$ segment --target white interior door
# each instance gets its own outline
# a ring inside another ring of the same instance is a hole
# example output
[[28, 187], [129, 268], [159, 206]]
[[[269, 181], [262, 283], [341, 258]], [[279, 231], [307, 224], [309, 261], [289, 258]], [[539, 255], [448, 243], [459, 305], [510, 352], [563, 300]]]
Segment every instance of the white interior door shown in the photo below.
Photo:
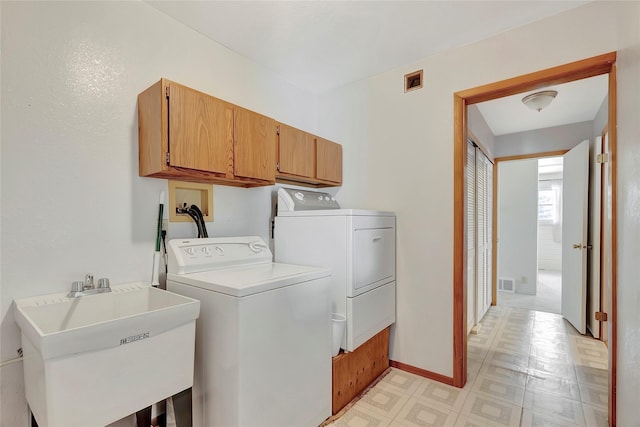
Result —
[[563, 227], [562, 270], [562, 315], [582, 334], [586, 333], [586, 274], [587, 246], [588, 182], [589, 141], [585, 140], [564, 155], [562, 215]]

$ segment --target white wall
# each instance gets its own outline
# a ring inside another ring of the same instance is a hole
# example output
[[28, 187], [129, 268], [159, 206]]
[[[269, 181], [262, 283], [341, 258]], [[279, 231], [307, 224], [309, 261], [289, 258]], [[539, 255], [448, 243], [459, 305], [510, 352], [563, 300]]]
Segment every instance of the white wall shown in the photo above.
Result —
[[[640, 155], [637, 119], [639, 113], [637, 75], [640, 37], [637, 26], [640, 3], [635, 2], [593, 2], [572, 10], [458, 49], [454, 49], [343, 87], [321, 96], [319, 107], [319, 126], [327, 136], [343, 143], [345, 164], [344, 183], [339, 199], [352, 207], [389, 209], [397, 212], [397, 281], [398, 311], [396, 327], [392, 335], [391, 359], [451, 377], [453, 360], [452, 323], [453, 313], [452, 258], [453, 212], [453, 93], [462, 90], [620, 49], [619, 78], [620, 105], [628, 109], [619, 113], [620, 147], [625, 156], [621, 163], [620, 187], [626, 194], [621, 197], [622, 225], [630, 229], [620, 241], [629, 253], [621, 257], [620, 293], [629, 297], [620, 310], [627, 318], [619, 322], [626, 335], [619, 334], [624, 352], [621, 375], [626, 375], [621, 386], [628, 394], [619, 415], [631, 426], [638, 401], [632, 386], [640, 388], [640, 374], [630, 373], [637, 368], [640, 342], [640, 316], [632, 308], [631, 301], [639, 302], [638, 269], [640, 210], [628, 207], [640, 205], [640, 170], [632, 168]], [[404, 94], [400, 89], [403, 75], [417, 69], [425, 69], [425, 86], [420, 90]]]
[[478, 108], [477, 105], [471, 105], [467, 107], [467, 118], [468, 128], [479, 141], [473, 141], [477, 144], [481, 144], [491, 157], [493, 160], [495, 149], [495, 137]]
[[[142, 2], [1, 2], [2, 49], [1, 184], [2, 202], [1, 321], [0, 360], [14, 359], [21, 340], [10, 307], [13, 299], [31, 295], [66, 291], [72, 280], [80, 279], [87, 272], [110, 277], [112, 283], [149, 281], [157, 215], [158, 192], [167, 189], [167, 180], [138, 177], [137, 130], [137, 94], [163, 76], [302, 128], [315, 131], [315, 98], [283, 82], [266, 70], [203, 37]], [[272, 187], [251, 189], [214, 186], [214, 223], [209, 225], [209, 235], [257, 234], [268, 238]], [[20, 362], [0, 368], [0, 426], [19, 427], [28, 425]], [[193, 224], [170, 224], [169, 237], [196, 236]]]
[[527, 159], [499, 162], [497, 167], [498, 179], [497, 207], [498, 239], [497, 277], [515, 278], [515, 292], [524, 294], [535, 295], [537, 288], [537, 220], [538, 186], [538, 159]]
[[640, 2], [631, 2], [618, 9], [618, 25], [610, 30], [618, 39], [619, 53], [617, 63], [618, 76], [617, 105], [617, 176], [618, 180], [617, 205], [617, 274], [618, 305], [617, 320], [618, 354], [617, 363], [617, 426], [637, 426], [638, 418], [640, 379], [640, 293], [640, 193], [640, 121], [640, 86], [638, 82], [640, 69]]
[[569, 150], [586, 139], [591, 139], [592, 135], [593, 121], [583, 122], [509, 134], [497, 136], [495, 139], [495, 147], [494, 149], [495, 157], [502, 157], [536, 153], [548, 152], [560, 150]]

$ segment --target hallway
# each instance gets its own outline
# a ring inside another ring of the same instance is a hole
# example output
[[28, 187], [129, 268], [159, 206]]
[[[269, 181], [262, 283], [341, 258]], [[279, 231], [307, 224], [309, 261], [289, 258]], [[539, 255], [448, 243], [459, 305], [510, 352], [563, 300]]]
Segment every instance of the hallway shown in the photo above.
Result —
[[386, 376], [330, 426], [371, 427], [397, 426], [404, 427], [422, 426], [481, 427], [510, 426], [598, 427], [607, 425], [607, 350], [602, 342], [579, 335], [572, 326], [559, 315], [516, 308], [495, 306], [490, 308], [482, 321], [479, 333], [468, 337], [468, 380], [463, 390], [395, 369], [391, 370]]
[[538, 270], [538, 274], [536, 291], [536, 295], [531, 295], [498, 291], [498, 306], [521, 308], [545, 312], [550, 313], [561, 314], [562, 275], [562, 271], [548, 270]]

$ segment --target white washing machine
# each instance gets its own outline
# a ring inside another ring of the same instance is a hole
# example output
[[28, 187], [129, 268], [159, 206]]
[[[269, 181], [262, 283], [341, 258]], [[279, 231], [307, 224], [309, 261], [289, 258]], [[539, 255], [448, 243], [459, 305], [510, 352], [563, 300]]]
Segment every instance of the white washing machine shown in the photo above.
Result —
[[395, 323], [396, 285], [395, 214], [391, 212], [349, 209], [340, 209], [339, 205], [329, 194], [311, 191], [280, 188], [278, 192], [278, 204], [277, 215], [274, 220], [274, 246], [275, 260], [279, 262], [289, 262], [328, 268], [332, 270], [332, 311], [346, 316], [346, 331], [341, 347], [347, 351], [352, 351], [391, 324]]
[[201, 313], [196, 325], [196, 352], [193, 394], [194, 425], [205, 427], [316, 427], [331, 415], [331, 365], [330, 270], [272, 262], [272, 253], [260, 237], [234, 237], [179, 240], [170, 240], [167, 281], [167, 290], [201, 300]]

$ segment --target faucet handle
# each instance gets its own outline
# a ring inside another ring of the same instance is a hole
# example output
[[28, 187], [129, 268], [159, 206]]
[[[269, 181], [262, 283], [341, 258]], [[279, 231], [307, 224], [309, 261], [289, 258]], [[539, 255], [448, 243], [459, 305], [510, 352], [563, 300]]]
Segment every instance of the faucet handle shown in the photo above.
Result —
[[78, 292], [82, 292], [84, 288], [84, 282], [82, 281], [73, 281], [72, 284], [71, 289], [71, 293]]
[[108, 278], [99, 278], [98, 281], [97, 288], [101, 289], [102, 288], [110, 288], [110, 283]]

